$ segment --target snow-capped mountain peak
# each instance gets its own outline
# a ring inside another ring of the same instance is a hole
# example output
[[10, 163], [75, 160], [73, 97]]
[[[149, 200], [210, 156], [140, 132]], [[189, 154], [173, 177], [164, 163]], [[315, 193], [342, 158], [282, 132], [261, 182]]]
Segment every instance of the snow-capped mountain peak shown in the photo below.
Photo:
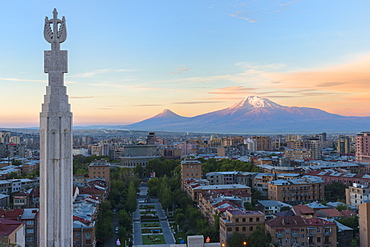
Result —
[[262, 98], [257, 96], [248, 96], [241, 101], [230, 107], [230, 109], [245, 109], [264, 108], [281, 108], [282, 106], [266, 98]]

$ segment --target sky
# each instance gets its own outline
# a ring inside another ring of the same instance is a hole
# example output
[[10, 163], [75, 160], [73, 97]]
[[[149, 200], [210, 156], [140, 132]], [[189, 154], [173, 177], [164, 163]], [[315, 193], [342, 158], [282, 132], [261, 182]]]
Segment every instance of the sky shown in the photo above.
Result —
[[366, 0], [292, 0], [143, 0], [139, 1], [125, 0], [98, 1], [94, 0], [35, 1], [23, 0], [12, 1], [0, 0], [0, 127], [33, 127], [39, 125], [39, 116], [47, 82], [47, 75], [43, 71], [43, 50], [50, 50], [50, 44], [45, 41], [43, 35], [44, 20], [47, 15], [51, 20], [53, 8], [57, 8], [60, 17], [65, 16], [67, 23], [67, 39], [60, 47], [68, 51], [68, 72], [64, 75], [75, 126], [101, 124], [125, 124], [141, 121], [168, 109], [182, 116], [190, 117], [229, 107], [246, 97], [253, 95], [267, 98], [281, 105], [318, 108], [333, 113], [348, 116], [370, 116], [370, 1]]

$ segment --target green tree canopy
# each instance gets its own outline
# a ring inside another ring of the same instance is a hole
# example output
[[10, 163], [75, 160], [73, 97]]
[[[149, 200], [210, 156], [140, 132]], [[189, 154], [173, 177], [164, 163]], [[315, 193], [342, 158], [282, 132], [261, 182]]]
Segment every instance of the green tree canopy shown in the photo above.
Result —
[[344, 200], [345, 198], [345, 190], [346, 186], [342, 183], [337, 181], [333, 181], [331, 184], [325, 185], [324, 189], [326, 201], [335, 201]]

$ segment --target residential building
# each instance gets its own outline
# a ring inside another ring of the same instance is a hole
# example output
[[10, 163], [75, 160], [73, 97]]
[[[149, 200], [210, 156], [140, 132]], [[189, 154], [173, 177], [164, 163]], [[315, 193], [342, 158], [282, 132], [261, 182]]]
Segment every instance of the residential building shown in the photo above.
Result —
[[267, 136], [253, 136], [252, 139], [253, 140], [255, 141], [256, 151], [260, 151], [271, 150], [271, 138]]
[[22, 222], [17, 221], [3, 218], [0, 218], [0, 243], [3, 243], [7, 245], [5, 246], [17, 245], [15, 246], [25, 247], [25, 232], [24, 223]]
[[214, 225], [215, 220], [214, 216], [217, 214], [222, 213], [229, 209], [238, 208], [244, 208], [244, 202], [251, 202], [251, 195], [246, 192], [241, 190], [233, 191], [224, 191], [218, 190], [216, 191], [204, 191], [199, 193], [198, 200], [198, 206], [200, 211], [204, 217], [208, 220], [210, 224]]
[[298, 204], [304, 202], [320, 200], [324, 198], [324, 181], [318, 177], [312, 176], [304, 176], [298, 179], [282, 180], [278, 180], [272, 181], [268, 183], [268, 199], [277, 201], [288, 202], [292, 204]]
[[363, 132], [356, 135], [356, 161], [360, 162], [369, 163], [370, 163], [370, 132]]
[[10, 196], [9, 195], [1, 194], [0, 195], [0, 208], [8, 208], [9, 206], [9, 200]]
[[78, 247], [82, 246], [87, 247], [92, 247], [96, 246], [95, 229], [95, 221], [90, 221], [86, 220], [76, 217], [74, 217], [73, 226], [73, 247]]
[[276, 175], [271, 173], [258, 173], [253, 179], [253, 184], [252, 188], [257, 190], [261, 192], [261, 194], [263, 197], [267, 197], [268, 193], [268, 183], [272, 181], [276, 180]]
[[202, 165], [200, 161], [199, 160], [191, 159], [186, 159], [182, 161], [181, 162], [181, 175], [182, 187], [184, 190], [184, 184], [186, 179], [194, 178], [197, 179], [201, 179], [202, 175]]
[[323, 219], [315, 217], [309, 217], [309, 218], [298, 216], [286, 216], [284, 217], [280, 217], [270, 220], [265, 223], [266, 230], [271, 234], [273, 243], [277, 243], [281, 246], [292, 247], [298, 246], [303, 247], [319, 246], [326, 247], [337, 247], [337, 228], [336, 224], [330, 221]]
[[251, 235], [253, 231], [257, 229], [258, 226], [263, 228], [265, 221], [265, 215], [260, 211], [250, 211], [242, 209], [229, 209], [224, 213], [220, 219], [220, 241], [221, 245], [227, 243], [227, 239], [235, 232], [243, 234], [247, 236]]
[[21, 217], [21, 221], [24, 222], [25, 232], [25, 242], [27, 247], [36, 247], [37, 239], [38, 233], [37, 235], [38, 223], [38, 215], [39, 209], [37, 208], [25, 208]]
[[346, 189], [346, 203], [354, 207], [357, 207], [361, 204], [366, 202], [370, 202], [370, 187], [366, 185], [362, 185], [357, 183], [354, 183], [353, 186], [348, 186], [350, 187]]
[[312, 154], [311, 159], [317, 160], [321, 159], [322, 154], [321, 151], [321, 142], [319, 138], [309, 138], [305, 140], [305, 147], [311, 150]]
[[238, 183], [237, 182], [237, 180], [238, 172], [234, 171], [230, 171], [228, 172], [211, 172], [206, 174], [206, 178], [209, 182], [210, 185], [232, 184]]
[[96, 160], [89, 165], [89, 178], [92, 179], [98, 179], [96, 178], [105, 179], [109, 185], [110, 183], [110, 163], [106, 162], [108, 161], [104, 159], [100, 160]]
[[346, 154], [350, 153], [350, 137], [346, 136], [340, 135], [337, 142], [337, 152], [341, 154]]
[[267, 219], [273, 218], [273, 214], [280, 212], [282, 207], [291, 208], [293, 207], [289, 204], [278, 201], [268, 200], [259, 200], [258, 203], [258, 209], [264, 213]]

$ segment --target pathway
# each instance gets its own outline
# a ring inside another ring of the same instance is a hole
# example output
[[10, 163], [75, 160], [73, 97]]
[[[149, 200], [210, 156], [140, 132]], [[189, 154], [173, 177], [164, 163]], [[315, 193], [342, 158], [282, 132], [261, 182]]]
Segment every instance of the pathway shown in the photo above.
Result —
[[133, 213], [133, 226], [134, 246], [138, 247], [143, 246], [148, 247], [151, 245], [142, 245], [142, 236], [141, 227], [140, 214], [139, 205], [154, 205], [157, 213], [166, 243], [165, 245], [154, 245], [157, 247], [166, 247], [172, 245], [170, 244], [175, 244], [175, 240], [170, 228], [167, 218], [162, 209], [161, 205], [158, 200], [159, 199], [154, 199], [150, 198], [151, 202], [144, 202], [147, 197], [147, 192], [148, 188], [142, 183], [140, 187], [139, 186], [140, 191], [138, 199], [138, 206], [137, 210]]

